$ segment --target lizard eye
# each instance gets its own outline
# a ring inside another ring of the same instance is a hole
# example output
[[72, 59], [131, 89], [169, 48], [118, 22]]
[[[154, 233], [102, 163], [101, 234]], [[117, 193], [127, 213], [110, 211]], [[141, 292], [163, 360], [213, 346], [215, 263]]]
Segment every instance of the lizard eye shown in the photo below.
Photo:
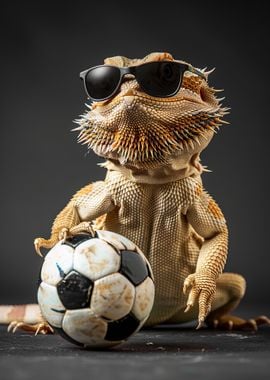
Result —
[[161, 65], [160, 70], [160, 77], [162, 80], [169, 81], [173, 78], [174, 78], [174, 72], [172, 67], [173, 66], [169, 64], [171, 63], [166, 63], [168, 64]]
[[136, 72], [136, 78], [143, 91], [144, 91], [149, 95], [157, 97], [164, 97], [173, 96], [177, 90], [181, 81], [181, 69], [180, 71], [179, 66], [176, 62], [156, 61], [137, 66]]

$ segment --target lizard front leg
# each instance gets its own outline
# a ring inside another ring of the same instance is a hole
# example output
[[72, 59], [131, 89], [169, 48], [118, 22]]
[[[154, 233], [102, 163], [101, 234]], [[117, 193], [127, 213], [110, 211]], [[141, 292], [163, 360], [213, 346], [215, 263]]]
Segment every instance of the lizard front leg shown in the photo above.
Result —
[[187, 303], [186, 312], [198, 301], [199, 310], [198, 321], [198, 328], [200, 328], [205, 320], [211, 309], [211, 305], [215, 295], [216, 289], [216, 283], [219, 276], [222, 272], [227, 258], [228, 240], [228, 232], [225, 219], [220, 209], [212, 198], [201, 188], [197, 193], [197, 196], [194, 202], [187, 211], [187, 218], [189, 222], [198, 234], [204, 238], [204, 241], [200, 251], [195, 273], [189, 275], [184, 282], [184, 293], [189, 292]]
[[41, 248], [49, 249], [53, 247], [59, 240], [64, 240], [66, 239], [71, 228], [79, 224], [80, 220], [76, 206], [72, 200], [57, 216], [54, 222], [52, 227], [51, 236], [48, 240], [40, 237], [34, 240], [34, 245], [37, 253], [42, 257]]
[[94, 183], [87, 185], [76, 193], [64, 209], [59, 213], [54, 221], [52, 228], [50, 239], [36, 238], [34, 241], [35, 248], [38, 254], [42, 256], [41, 252], [41, 248], [51, 249], [59, 240], [65, 240], [68, 236], [72, 236], [76, 234], [85, 232], [94, 234], [93, 228], [91, 222], [98, 217], [109, 212], [114, 206], [110, 195], [106, 187], [105, 181], [98, 181]]
[[264, 315], [253, 319], [246, 320], [229, 314], [239, 303], [245, 292], [245, 281], [241, 276], [236, 274], [222, 273], [227, 258], [228, 233], [225, 219], [220, 209], [212, 198], [205, 192], [201, 188], [194, 203], [187, 211], [187, 217], [190, 223], [196, 231], [205, 239], [200, 251], [195, 273], [189, 275], [184, 282], [184, 293], [190, 292], [187, 301], [186, 313], [196, 304], [198, 307], [198, 328], [200, 328], [205, 320], [208, 326], [224, 329], [249, 329], [256, 330], [259, 325], [264, 324], [270, 324], [270, 319]]

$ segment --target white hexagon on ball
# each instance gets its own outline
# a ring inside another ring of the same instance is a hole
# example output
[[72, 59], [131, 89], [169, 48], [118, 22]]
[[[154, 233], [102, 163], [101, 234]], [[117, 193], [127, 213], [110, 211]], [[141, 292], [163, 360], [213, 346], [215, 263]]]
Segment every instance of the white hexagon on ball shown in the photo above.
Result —
[[88, 278], [93, 281], [94, 281], [104, 276], [118, 271], [120, 266], [120, 257], [116, 250], [109, 244], [101, 239], [94, 238], [84, 242], [75, 248], [74, 255], [74, 260], [73, 265], [74, 269]]
[[74, 252], [73, 248], [60, 242], [53, 247], [45, 257], [40, 276], [41, 276], [41, 280], [48, 284], [56, 286], [58, 282], [62, 279], [64, 273], [68, 273], [72, 269], [73, 265], [73, 252]]
[[95, 317], [92, 312], [88, 309], [80, 309], [78, 310], [68, 310], [65, 315], [63, 320], [62, 327], [65, 333], [73, 339], [83, 344], [95, 346], [96, 345], [104, 345], [104, 338], [106, 334], [107, 330], [107, 323], [100, 319]]
[[143, 320], [149, 316], [153, 306], [154, 301], [155, 289], [154, 284], [151, 278], [147, 277], [141, 284], [136, 287], [135, 292], [135, 300], [134, 305], [132, 309], [132, 313], [140, 320]]
[[61, 326], [65, 311], [65, 308], [62, 303], [58, 295], [56, 287], [45, 283], [46, 282], [41, 282], [38, 291], [38, 301], [43, 317], [54, 327], [61, 327]]
[[132, 308], [134, 301], [135, 293], [135, 289], [128, 279], [119, 273], [114, 273], [95, 281], [90, 306], [91, 310], [98, 316], [104, 317], [111, 320], [117, 320], [123, 317], [129, 313]]

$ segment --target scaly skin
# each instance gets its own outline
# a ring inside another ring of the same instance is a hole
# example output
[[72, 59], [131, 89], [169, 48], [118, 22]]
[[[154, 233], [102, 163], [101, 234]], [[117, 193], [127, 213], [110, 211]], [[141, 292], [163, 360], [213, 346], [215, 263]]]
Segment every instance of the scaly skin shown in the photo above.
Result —
[[[180, 90], [175, 96], [168, 98], [156, 98], [143, 93], [133, 76], [129, 75], [122, 84], [120, 90], [112, 99], [92, 104], [86, 114], [78, 121], [79, 141], [85, 144], [97, 154], [107, 159], [103, 165], [108, 171], [105, 179], [88, 185], [75, 194], [71, 200], [55, 219], [50, 239], [36, 238], [35, 243], [36, 250], [40, 253], [40, 248], [52, 248], [59, 240], [83, 231], [92, 232], [93, 228], [101, 228], [120, 233], [135, 242], [142, 250], [150, 262], [155, 276], [156, 286], [156, 294], [154, 306], [146, 325], [150, 326], [161, 323], [180, 323], [198, 318], [198, 328], [205, 322], [211, 326], [231, 329], [248, 327], [256, 329], [258, 324], [270, 322], [265, 316], [247, 321], [227, 314], [236, 307], [245, 293], [245, 281], [242, 276], [231, 273], [222, 274], [227, 257], [228, 233], [225, 219], [219, 207], [203, 187], [200, 174], [205, 170], [200, 163], [200, 153], [209, 143], [218, 127], [225, 122], [222, 118], [227, 111], [215, 96], [217, 91], [208, 85], [208, 81], [194, 74], [186, 73]], [[132, 60], [120, 56], [105, 59], [105, 63], [117, 66], [131, 66], [146, 62], [161, 60], [174, 60], [169, 53], [153, 53], [140, 60]], [[207, 79], [209, 73], [204, 72]]]

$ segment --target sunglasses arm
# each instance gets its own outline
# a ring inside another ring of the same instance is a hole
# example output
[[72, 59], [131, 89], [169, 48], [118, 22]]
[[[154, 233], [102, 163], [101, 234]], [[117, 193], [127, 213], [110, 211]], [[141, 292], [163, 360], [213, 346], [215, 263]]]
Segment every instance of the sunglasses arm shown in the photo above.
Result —
[[80, 79], [84, 79], [89, 70], [88, 68], [87, 70], [85, 70], [81, 72], [80, 73], [79, 75]]

